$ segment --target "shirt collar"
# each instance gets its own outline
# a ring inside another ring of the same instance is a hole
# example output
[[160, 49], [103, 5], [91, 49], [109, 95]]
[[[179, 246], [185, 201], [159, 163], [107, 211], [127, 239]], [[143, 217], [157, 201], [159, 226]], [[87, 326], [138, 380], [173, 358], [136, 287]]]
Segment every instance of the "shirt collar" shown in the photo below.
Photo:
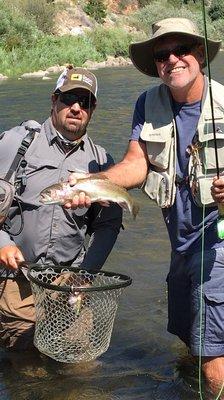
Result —
[[83, 149], [84, 151], [84, 146], [87, 139], [87, 134], [84, 134], [79, 140], [75, 142], [71, 142], [65, 139], [63, 139], [63, 136], [57, 132], [57, 131], [53, 125], [51, 118], [50, 116], [45, 122], [44, 121], [46, 135], [49, 145], [53, 145], [56, 141], [62, 148], [64, 147], [70, 150], [73, 148], [77, 148], [80, 147], [82, 151]]

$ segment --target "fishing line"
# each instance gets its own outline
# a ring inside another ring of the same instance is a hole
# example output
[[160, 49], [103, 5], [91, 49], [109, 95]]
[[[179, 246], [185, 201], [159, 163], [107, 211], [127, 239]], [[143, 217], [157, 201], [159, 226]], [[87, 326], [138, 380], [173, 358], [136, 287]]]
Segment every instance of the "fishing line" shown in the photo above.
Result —
[[[216, 131], [214, 114], [213, 97], [211, 82], [211, 74], [210, 63], [209, 54], [208, 39], [207, 30], [206, 15], [205, 4], [204, 0], [202, 0], [203, 20], [204, 27], [205, 45], [205, 54], [207, 62], [208, 80], [208, 85], [210, 101], [211, 113], [212, 121], [212, 125], [214, 141], [215, 159], [216, 169], [216, 173], [218, 180], [220, 176], [219, 162], [218, 157], [218, 151], [217, 142]], [[224, 204], [219, 203], [218, 206], [218, 211], [217, 230], [218, 236], [220, 239], [224, 239]]]
[[[211, 74], [209, 54], [208, 39], [207, 30], [206, 15], [205, 4], [204, 0], [202, 0], [202, 9], [204, 30], [205, 44], [205, 55], [207, 62], [208, 82], [208, 86], [211, 110], [212, 124], [214, 143], [215, 159], [217, 179], [220, 175], [218, 155], [217, 142], [215, 123], [213, 101], [213, 97], [211, 81]], [[200, 331], [199, 354], [199, 391], [200, 399], [203, 400], [202, 385], [202, 338], [203, 316], [203, 312], [204, 298], [203, 294], [204, 262], [204, 249], [205, 227], [205, 204], [203, 204], [203, 213], [202, 236], [202, 251], [201, 262], [200, 301]], [[218, 237], [222, 239], [224, 238], [224, 205], [218, 204], [219, 217], [217, 223], [217, 227]], [[215, 400], [219, 399], [222, 393], [224, 386], [224, 381], [220, 390]], [[207, 165], [205, 165], [205, 179], [206, 177], [207, 169]], [[206, 144], [207, 147], [207, 141]]]

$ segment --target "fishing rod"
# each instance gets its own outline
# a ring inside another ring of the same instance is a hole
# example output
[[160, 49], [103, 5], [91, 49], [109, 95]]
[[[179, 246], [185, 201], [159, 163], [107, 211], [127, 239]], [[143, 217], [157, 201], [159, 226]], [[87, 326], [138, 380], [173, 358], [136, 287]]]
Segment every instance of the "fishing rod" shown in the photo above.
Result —
[[[204, 27], [205, 49], [205, 54], [207, 62], [208, 80], [208, 85], [210, 101], [211, 112], [214, 143], [215, 156], [216, 172], [217, 177], [219, 180], [220, 174], [218, 155], [218, 152], [214, 112], [213, 99], [211, 80], [211, 74], [209, 52], [208, 39], [207, 30], [206, 15], [205, 4], [204, 0], [202, 0], [203, 21]], [[202, 250], [201, 271], [201, 286], [200, 307], [201, 311], [200, 312], [200, 340], [199, 363], [199, 391], [200, 399], [203, 400], [202, 389], [202, 339], [201, 341], [202, 333], [202, 323], [203, 315], [202, 311], [203, 297], [203, 287], [202, 283], [204, 279], [203, 275], [204, 273], [203, 269], [204, 261], [204, 253]], [[224, 204], [218, 203], [218, 210], [217, 231], [219, 239], [224, 239]], [[219, 399], [223, 392], [224, 382], [223, 382], [219, 392], [215, 398], [215, 400]]]
[[[214, 143], [215, 158], [216, 170], [217, 180], [220, 176], [220, 172], [218, 156], [218, 150], [216, 132], [214, 113], [213, 98], [212, 88], [211, 81], [211, 72], [210, 65], [209, 52], [208, 39], [207, 30], [206, 15], [205, 4], [204, 0], [202, 0], [203, 22], [204, 26], [205, 48], [206, 57], [207, 61], [208, 81], [208, 85], [210, 101], [211, 111], [212, 120], [212, 124]], [[218, 206], [218, 211], [217, 230], [218, 238], [223, 239], [224, 239], [224, 204], [219, 203]]]

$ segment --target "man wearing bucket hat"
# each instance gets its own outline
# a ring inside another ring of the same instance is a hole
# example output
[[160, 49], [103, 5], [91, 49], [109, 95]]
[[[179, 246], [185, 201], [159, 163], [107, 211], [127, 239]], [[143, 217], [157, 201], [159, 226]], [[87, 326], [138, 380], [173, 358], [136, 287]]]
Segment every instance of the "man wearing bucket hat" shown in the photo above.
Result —
[[[30, 284], [21, 271], [20, 267], [22, 263], [35, 263], [47, 265], [54, 264], [77, 267], [89, 270], [97, 270], [101, 268], [115, 243], [121, 224], [121, 208], [114, 204], [109, 207], [102, 207], [98, 204], [93, 204], [89, 210], [85, 208], [81, 210], [66, 210], [58, 205], [45, 205], [40, 203], [40, 192], [48, 186], [62, 180], [66, 181], [71, 171], [99, 172], [113, 164], [113, 160], [106, 150], [92, 142], [86, 131], [89, 122], [96, 106], [97, 90], [97, 80], [94, 74], [83, 68], [75, 68], [68, 66], [60, 76], [52, 96], [51, 116], [41, 125], [34, 121], [26, 121], [20, 125], [2, 134], [0, 144], [0, 155], [1, 171], [5, 171], [8, 177], [10, 171], [14, 172], [12, 177], [16, 184], [16, 196], [9, 210], [8, 219], [0, 232], [0, 260], [1, 266], [0, 289], [0, 343], [7, 348], [19, 350], [28, 348], [33, 345], [33, 336], [35, 317], [33, 301]], [[27, 137], [28, 133], [34, 133], [34, 137], [16, 169], [12, 171], [15, 166], [15, 160], [20, 151], [24, 150], [20, 143]], [[85, 238], [88, 232], [90, 239], [86, 249]]]
[[[152, 38], [144, 42], [131, 44], [130, 55], [133, 63], [139, 71], [149, 76], [161, 78], [162, 84], [145, 91], [138, 99], [134, 110], [132, 132], [128, 149], [123, 160], [104, 173], [112, 181], [127, 188], [142, 187], [148, 196], [161, 207], [170, 238], [172, 251], [170, 271], [167, 278], [168, 286], [169, 314], [168, 331], [178, 336], [189, 348], [192, 355], [198, 357], [201, 353], [203, 370], [212, 391], [216, 393], [224, 381], [224, 339], [223, 332], [224, 310], [224, 242], [217, 237], [216, 223], [217, 219], [217, 207], [213, 201], [219, 202], [224, 194], [224, 186], [221, 179], [214, 179], [216, 173], [214, 143], [211, 108], [207, 77], [203, 74], [203, 69], [206, 65], [205, 48], [205, 38], [198, 33], [197, 28], [193, 22], [184, 18], [168, 18], [152, 24]], [[224, 173], [224, 141], [223, 137], [224, 121], [224, 87], [212, 80], [214, 111], [220, 171]], [[209, 58], [211, 62], [218, 52], [221, 42], [208, 39]], [[70, 208], [90, 204], [88, 197], [66, 205]], [[72, 185], [76, 181], [76, 175], [69, 178]], [[201, 269], [203, 263], [203, 278], [201, 278]], [[211, 185], [213, 194], [211, 197]]]

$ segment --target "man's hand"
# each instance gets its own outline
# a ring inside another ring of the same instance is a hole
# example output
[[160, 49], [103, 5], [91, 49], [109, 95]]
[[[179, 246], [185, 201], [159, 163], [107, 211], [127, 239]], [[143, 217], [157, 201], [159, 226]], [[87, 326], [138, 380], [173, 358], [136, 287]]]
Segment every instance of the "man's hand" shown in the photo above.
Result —
[[211, 192], [213, 199], [216, 203], [220, 203], [224, 204], [224, 176], [222, 176], [218, 178], [216, 176], [213, 180], [213, 181], [211, 189]]
[[[83, 192], [82, 192], [78, 195], [74, 196], [73, 200], [69, 201], [70, 202], [65, 203], [63, 207], [67, 209], [87, 208], [89, 208], [91, 205], [91, 199]], [[69, 176], [68, 180], [70, 185], [73, 186], [76, 184], [79, 179], [87, 178], [91, 175], [90, 174], [84, 173], [73, 173]]]
[[[91, 198], [88, 196], [83, 192], [82, 192], [78, 195], [74, 196], [73, 200], [66, 203], [65, 203], [63, 207], [67, 209], [87, 208], [91, 207]], [[94, 174], [80, 173], [73, 173], [69, 176], [68, 180], [70, 185], [73, 186], [76, 184], [79, 179], [87, 178], [91, 176], [94, 176]], [[107, 207], [110, 205], [109, 202], [105, 201], [99, 201], [100, 205], [103, 206]]]
[[19, 264], [25, 261], [23, 256], [21, 252], [17, 246], [13, 245], [8, 245], [10, 246], [7, 246], [0, 248], [0, 263], [4, 264], [5, 267], [11, 269], [15, 271], [16, 270], [19, 268]]

